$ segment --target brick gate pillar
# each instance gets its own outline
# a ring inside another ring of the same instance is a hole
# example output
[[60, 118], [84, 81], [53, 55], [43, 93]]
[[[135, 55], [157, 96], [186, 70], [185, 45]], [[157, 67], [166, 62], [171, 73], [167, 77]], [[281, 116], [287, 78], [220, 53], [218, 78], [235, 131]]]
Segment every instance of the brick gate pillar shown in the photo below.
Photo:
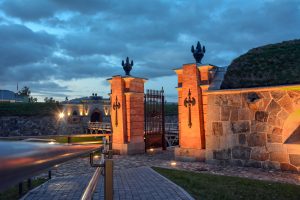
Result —
[[179, 133], [179, 147], [175, 149], [175, 156], [177, 159], [190, 160], [205, 161], [205, 127], [207, 108], [207, 97], [205, 93], [208, 87], [209, 81], [209, 69], [213, 68], [213, 66], [207, 65], [197, 66], [197, 64], [184, 64], [182, 68], [174, 70], [178, 76], [178, 111]]
[[129, 76], [121, 77], [123, 76], [115, 76], [108, 80], [111, 85], [111, 92], [110, 96], [111, 102], [111, 110], [112, 138], [112, 147], [115, 152], [122, 154], [132, 154], [143, 153], [145, 152], [144, 133], [144, 84], [147, 79], [133, 77]]

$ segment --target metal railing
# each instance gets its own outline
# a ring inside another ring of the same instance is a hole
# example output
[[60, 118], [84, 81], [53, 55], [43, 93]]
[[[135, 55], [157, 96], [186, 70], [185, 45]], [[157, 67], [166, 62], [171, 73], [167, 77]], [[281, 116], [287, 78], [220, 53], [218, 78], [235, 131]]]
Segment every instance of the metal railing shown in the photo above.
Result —
[[101, 154], [101, 158], [100, 163], [95, 163], [94, 160], [95, 155], [98, 151], [94, 151], [90, 154], [90, 164], [92, 167], [96, 167], [96, 170], [93, 176], [81, 197], [81, 200], [91, 200], [95, 191], [98, 182], [99, 182], [101, 175], [105, 176], [104, 177], [104, 199], [107, 200], [112, 200], [113, 198], [113, 167], [112, 152], [111, 147], [109, 142], [105, 141], [105, 145], [99, 150]]
[[111, 136], [111, 134], [109, 133], [103, 133], [99, 134], [81, 134], [63, 135], [51, 135], [27, 136], [14, 136], [4, 137], [0, 137], [0, 140], [18, 140], [35, 139], [52, 139], [53, 137], [58, 138], [62, 138], [67, 137], [67, 143], [72, 143], [72, 138], [76, 138], [81, 137], [79, 138], [90, 137], [105, 137], [107, 138]]
[[[92, 196], [95, 189], [101, 173], [101, 168], [104, 169], [105, 185], [105, 199], [112, 199], [112, 190], [113, 168], [112, 153], [109, 149], [111, 145], [108, 139], [109, 134], [104, 141], [104, 143], [108, 150], [104, 150], [103, 144], [100, 148], [99, 144], [87, 145], [74, 145], [52, 144], [36, 142], [14, 141], [0, 141], [0, 191], [19, 183], [19, 189], [22, 194], [22, 186], [20, 183], [24, 180], [28, 180], [28, 186], [32, 187], [30, 178], [42, 172], [50, 169], [54, 166], [78, 157], [90, 154], [91, 162], [91, 167], [97, 167], [96, 171], [87, 187], [88, 188], [83, 195], [83, 199], [91, 199]], [[93, 155], [100, 150], [105, 159], [99, 166], [93, 162]], [[51, 171], [49, 171], [49, 177], [51, 177]]]
[[42, 171], [45, 171], [56, 165], [78, 157], [82, 156], [99, 149], [99, 145], [71, 145], [51, 144], [30, 142], [16, 141], [0, 141], [0, 190], [3, 189], [27, 179], [37, 174]]
[[111, 125], [110, 123], [102, 122], [88, 122], [88, 129], [93, 130], [102, 130], [111, 131]]

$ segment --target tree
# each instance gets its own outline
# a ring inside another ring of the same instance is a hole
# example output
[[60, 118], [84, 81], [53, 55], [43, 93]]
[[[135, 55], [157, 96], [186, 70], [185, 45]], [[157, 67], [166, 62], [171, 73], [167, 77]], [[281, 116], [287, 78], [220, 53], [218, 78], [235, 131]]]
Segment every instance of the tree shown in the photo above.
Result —
[[29, 101], [31, 103], [36, 103], [37, 102], [37, 98], [32, 98], [34, 97], [30, 96]]
[[44, 99], [45, 103], [56, 103], [56, 101], [52, 98], [54, 97], [47, 98], [49, 97], [45, 97]]
[[31, 92], [29, 88], [30, 87], [24, 86], [18, 93], [19, 96], [28, 97], [30, 96]]

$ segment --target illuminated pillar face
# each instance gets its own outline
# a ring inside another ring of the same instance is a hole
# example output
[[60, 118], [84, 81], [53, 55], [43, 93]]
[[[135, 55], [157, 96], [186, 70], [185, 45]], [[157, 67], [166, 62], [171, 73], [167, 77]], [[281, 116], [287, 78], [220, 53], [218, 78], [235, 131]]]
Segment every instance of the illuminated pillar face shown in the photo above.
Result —
[[121, 153], [128, 154], [135, 152], [136, 153], [144, 153], [144, 84], [145, 80], [140, 78], [124, 77], [119, 76], [115, 76], [110, 80], [112, 93], [111, 94], [111, 110], [110, 110], [113, 133], [113, 148], [121, 151]]
[[205, 67], [208, 68], [211, 66], [203, 66], [199, 67], [195, 64], [186, 64], [180, 69], [175, 70], [178, 76], [178, 109], [179, 113], [178, 117], [179, 125], [179, 142], [180, 148], [174, 154], [181, 155], [187, 157], [193, 157], [199, 160], [203, 160], [205, 156], [202, 150], [205, 149], [205, 126], [206, 104], [207, 97], [204, 93], [202, 88], [207, 89], [207, 85], [200, 85], [204, 80], [208, 81], [207, 73], [202, 73], [201, 68]]

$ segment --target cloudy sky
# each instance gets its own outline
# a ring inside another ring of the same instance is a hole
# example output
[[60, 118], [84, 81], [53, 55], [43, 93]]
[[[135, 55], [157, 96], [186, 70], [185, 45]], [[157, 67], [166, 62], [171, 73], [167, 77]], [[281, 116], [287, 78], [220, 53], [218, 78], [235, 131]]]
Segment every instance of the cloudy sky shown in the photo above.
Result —
[[62, 100], [66, 97], [72, 98], [89, 95], [93, 93], [107, 97], [109, 86], [106, 79], [114, 75], [124, 74], [121, 65], [121, 60], [129, 56], [135, 63], [132, 75], [149, 78], [145, 88], [157, 89], [164, 85], [168, 101], [176, 101], [177, 92], [175, 88], [177, 81], [175, 74], [172, 69], [180, 67], [184, 63], [194, 62], [189, 48], [198, 41], [205, 45], [207, 50], [203, 62], [221, 66], [228, 66], [232, 59], [252, 48], [265, 44], [300, 38], [300, 0], [294, 0], [206, 0], [163, 0], [159, 1], [155, 0], [51, 0], [0, 0], [0, 89], [16, 90], [17, 82], [20, 88], [25, 85], [30, 87], [34, 95], [41, 101], [46, 97], [53, 97], [58, 100]]

